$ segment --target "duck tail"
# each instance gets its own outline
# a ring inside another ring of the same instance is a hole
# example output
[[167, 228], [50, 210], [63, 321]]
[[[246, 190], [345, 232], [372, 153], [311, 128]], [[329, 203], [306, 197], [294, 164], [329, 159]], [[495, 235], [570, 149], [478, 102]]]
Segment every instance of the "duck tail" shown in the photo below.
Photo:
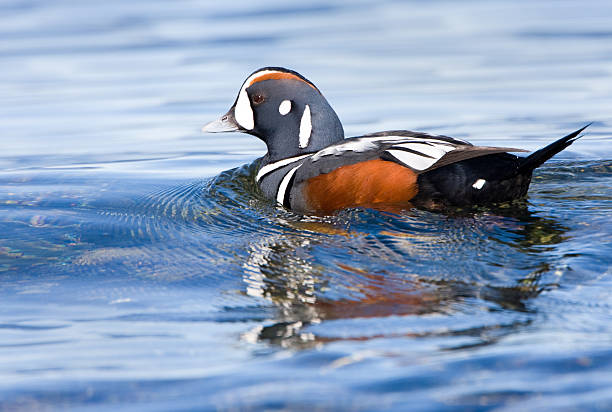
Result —
[[590, 123], [580, 129], [565, 136], [541, 149], [536, 151], [524, 159], [522, 163], [520, 164], [518, 169], [519, 173], [531, 172], [536, 168], [540, 166], [549, 159], [566, 148], [581, 137], [580, 133], [589, 126], [592, 124]]

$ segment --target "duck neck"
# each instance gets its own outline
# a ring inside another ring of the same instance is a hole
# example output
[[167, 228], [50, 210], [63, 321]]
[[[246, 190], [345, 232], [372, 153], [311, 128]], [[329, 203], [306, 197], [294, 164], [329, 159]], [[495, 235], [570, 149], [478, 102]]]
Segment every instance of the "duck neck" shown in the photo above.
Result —
[[316, 152], [334, 143], [336, 143], [344, 139], [344, 131], [341, 123], [335, 112], [329, 108], [330, 112], [329, 111], [323, 116], [319, 116], [315, 113], [311, 113], [311, 129], [309, 135], [302, 130], [284, 131], [280, 131], [267, 136], [266, 143], [268, 150], [268, 157], [270, 162], [278, 161], [282, 159]]

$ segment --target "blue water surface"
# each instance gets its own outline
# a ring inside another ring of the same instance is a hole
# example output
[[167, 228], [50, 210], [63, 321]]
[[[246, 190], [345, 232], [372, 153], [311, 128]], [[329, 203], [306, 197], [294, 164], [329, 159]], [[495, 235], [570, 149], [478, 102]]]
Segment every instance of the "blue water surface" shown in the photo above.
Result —
[[[612, 3], [605, 1], [446, 1], [228, 2], [140, 0], [125, 1], [3, 0], [0, 11], [0, 411], [75, 410], [81, 411], [312, 410], [388, 411], [409, 410], [611, 410], [612, 401]], [[246, 75], [268, 65], [292, 67], [318, 85], [342, 119], [347, 136], [392, 129], [410, 129], [463, 138], [477, 144], [536, 149], [592, 121], [584, 137], [536, 171], [527, 201], [501, 207], [443, 213], [409, 209], [400, 213], [352, 208], [327, 217], [297, 215], [264, 199], [252, 181], [265, 146], [254, 137], [240, 134], [201, 135], [200, 126], [226, 112]]]

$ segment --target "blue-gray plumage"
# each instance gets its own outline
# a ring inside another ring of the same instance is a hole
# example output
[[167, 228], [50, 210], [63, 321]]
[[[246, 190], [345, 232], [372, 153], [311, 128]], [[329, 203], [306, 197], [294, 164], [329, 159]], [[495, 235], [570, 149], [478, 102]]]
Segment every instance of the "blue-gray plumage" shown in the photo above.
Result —
[[235, 102], [226, 115], [204, 127], [207, 132], [241, 131], [256, 136], [265, 142], [267, 151], [260, 164], [256, 179], [259, 186], [267, 197], [295, 211], [326, 213], [342, 208], [354, 206], [420, 205], [425, 207], [477, 205], [515, 200], [526, 195], [534, 169], [576, 140], [583, 128], [526, 157], [519, 157], [508, 153], [525, 151], [520, 149], [474, 146], [467, 142], [448, 137], [408, 131], [388, 131], [345, 139], [341, 121], [315, 85], [296, 72], [279, 67], [266, 67], [251, 74], [242, 86]]

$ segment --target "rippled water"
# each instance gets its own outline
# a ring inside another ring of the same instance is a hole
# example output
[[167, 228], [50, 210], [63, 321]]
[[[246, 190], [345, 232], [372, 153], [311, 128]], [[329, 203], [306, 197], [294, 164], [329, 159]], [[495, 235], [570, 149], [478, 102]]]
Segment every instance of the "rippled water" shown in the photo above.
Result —
[[[0, 410], [458, 410], [608, 410], [612, 408], [612, 201], [612, 6], [605, 1], [513, 2], [415, 2], [373, 1], [297, 4], [282, 2], [111, 1], [97, 2], [11, 0], [0, 3], [0, 372]], [[300, 71], [319, 86], [341, 117], [348, 135], [402, 128], [452, 135], [480, 144], [518, 146], [533, 150], [587, 123], [594, 122], [584, 137], [536, 172], [527, 201], [508, 207], [443, 213], [409, 210], [399, 213], [354, 209], [326, 217], [296, 215], [269, 202], [254, 188], [253, 175], [265, 146], [247, 135], [200, 136], [199, 126], [227, 110], [246, 74], [265, 65], [282, 65]]]

